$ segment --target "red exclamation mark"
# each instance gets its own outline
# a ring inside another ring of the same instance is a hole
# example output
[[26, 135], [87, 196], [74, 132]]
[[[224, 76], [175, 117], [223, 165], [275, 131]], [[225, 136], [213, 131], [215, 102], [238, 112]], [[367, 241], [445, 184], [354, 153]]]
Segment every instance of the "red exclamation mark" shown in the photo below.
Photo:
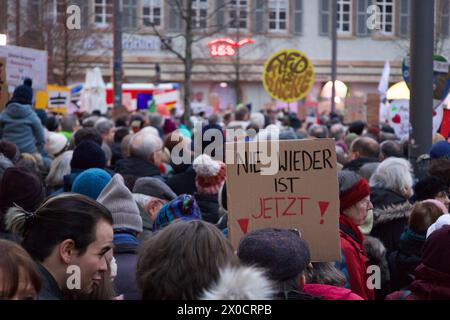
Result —
[[322, 201], [320, 201], [318, 202], [321, 214], [321, 218], [320, 223], [322, 226], [325, 222], [324, 218], [325, 212], [326, 212], [328, 208], [330, 203], [328, 202]]

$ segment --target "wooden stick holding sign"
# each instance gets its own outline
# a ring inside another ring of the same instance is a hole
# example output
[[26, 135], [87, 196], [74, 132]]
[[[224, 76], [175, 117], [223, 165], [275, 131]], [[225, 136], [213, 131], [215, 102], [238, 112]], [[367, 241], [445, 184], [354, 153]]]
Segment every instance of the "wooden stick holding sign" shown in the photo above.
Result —
[[300, 230], [304, 239], [309, 243], [313, 261], [338, 261], [340, 257], [339, 212], [339, 193], [337, 175], [337, 163], [334, 140], [329, 139], [313, 140], [277, 141], [279, 150], [269, 157], [274, 160], [278, 172], [273, 175], [261, 175], [261, 169], [265, 167], [258, 158], [262, 154], [258, 142], [227, 144], [227, 152], [232, 155], [233, 163], [227, 165], [228, 218], [230, 239], [234, 248], [238, 247], [240, 239], [246, 234], [254, 230], [268, 228], [296, 229]]

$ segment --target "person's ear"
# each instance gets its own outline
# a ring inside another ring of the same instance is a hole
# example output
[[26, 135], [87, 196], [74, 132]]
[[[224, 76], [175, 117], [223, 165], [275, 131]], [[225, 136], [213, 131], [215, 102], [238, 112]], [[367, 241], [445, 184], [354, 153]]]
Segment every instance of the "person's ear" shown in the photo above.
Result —
[[75, 243], [74, 241], [70, 239], [65, 239], [58, 247], [59, 251], [59, 255], [62, 260], [65, 264], [70, 264], [70, 262], [74, 256], [75, 254]]
[[299, 279], [299, 291], [303, 291], [304, 287], [306, 283], [306, 279], [305, 275], [302, 274], [300, 278]]

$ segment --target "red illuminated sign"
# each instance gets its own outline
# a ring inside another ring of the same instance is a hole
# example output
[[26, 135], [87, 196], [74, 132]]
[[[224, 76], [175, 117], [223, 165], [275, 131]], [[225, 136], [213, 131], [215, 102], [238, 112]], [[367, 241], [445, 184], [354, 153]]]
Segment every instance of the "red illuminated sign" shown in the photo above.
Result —
[[211, 56], [232, 56], [236, 55], [236, 48], [241, 47], [247, 44], [254, 43], [254, 40], [250, 39], [245, 39], [238, 42], [228, 38], [220, 38], [212, 41], [207, 44], [210, 48], [210, 52]]

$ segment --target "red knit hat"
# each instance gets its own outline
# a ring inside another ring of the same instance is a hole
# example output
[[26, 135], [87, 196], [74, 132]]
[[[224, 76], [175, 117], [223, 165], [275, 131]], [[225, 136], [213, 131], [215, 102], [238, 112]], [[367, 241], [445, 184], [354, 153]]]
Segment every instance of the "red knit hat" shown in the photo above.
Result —
[[358, 182], [354, 184], [351, 188], [344, 192], [340, 196], [340, 212], [342, 213], [346, 210], [354, 205], [369, 195], [370, 195], [370, 186], [364, 178], [361, 178]]
[[195, 159], [193, 165], [195, 171], [197, 175], [196, 178], [196, 183], [197, 191], [202, 194], [218, 194], [221, 188], [225, 182], [226, 176], [226, 165], [222, 162], [213, 160], [210, 156], [206, 155], [201, 155]]

